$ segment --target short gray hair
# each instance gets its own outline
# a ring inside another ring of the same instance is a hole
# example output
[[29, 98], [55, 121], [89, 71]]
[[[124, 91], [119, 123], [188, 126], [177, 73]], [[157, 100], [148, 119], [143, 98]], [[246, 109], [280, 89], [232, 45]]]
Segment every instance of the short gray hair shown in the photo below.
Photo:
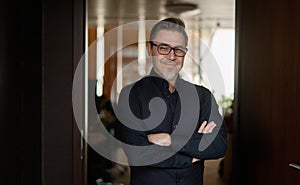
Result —
[[157, 33], [162, 30], [175, 31], [179, 32], [180, 33], [184, 36], [186, 47], [188, 42], [188, 37], [186, 32], [185, 30], [185, 26], [184, 22], [180, 19], [175, 17], [171, 17], [162, 20], [155, 24], [152, 29], [150, 35], [150, 41], [153, 41]]

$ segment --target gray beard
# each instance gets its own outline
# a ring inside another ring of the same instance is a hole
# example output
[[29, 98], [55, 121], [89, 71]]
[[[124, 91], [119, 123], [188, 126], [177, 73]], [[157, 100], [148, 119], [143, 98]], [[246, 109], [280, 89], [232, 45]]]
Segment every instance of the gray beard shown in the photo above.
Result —
[[162, 73], [162, 74], [165, 79], [165, 80], [169, 81], [173, 80], [176, 76], [178, 74], [174, 73]]

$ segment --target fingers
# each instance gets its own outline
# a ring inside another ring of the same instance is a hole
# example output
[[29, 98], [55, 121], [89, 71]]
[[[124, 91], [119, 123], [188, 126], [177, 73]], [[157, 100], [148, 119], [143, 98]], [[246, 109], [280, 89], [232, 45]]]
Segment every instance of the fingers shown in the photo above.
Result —
[[215, 127], [217, 125], [213, 122], [210, 122], [205, 128], [204, 132], [207, 133], [211, 133]]
[[148, 134], [147, 137], [149, 142], [153, 142], [152, 135], [153, 134]]
[[207, 121], [204, 121], [200, 127], [198, 131], [198, 133], [204, 133], [202, 134], [211, 133], [216, 126], [215, 122], [212, 121], [210, 122], [206, 125]]
[[201, 125], [198, 131], [198, 133], [203, 133], [204, 130], [207, 123], [207, 121], [204, 121]]
[[194, 158], [192, 159], [192, 163], [199, 161], [200, 161], [200, 159]]
[[150, 135], [147, 135], [149, 143], [150, 142], [155, 143], [156, 140], [156, 136], [153, 134], [148, 134]]

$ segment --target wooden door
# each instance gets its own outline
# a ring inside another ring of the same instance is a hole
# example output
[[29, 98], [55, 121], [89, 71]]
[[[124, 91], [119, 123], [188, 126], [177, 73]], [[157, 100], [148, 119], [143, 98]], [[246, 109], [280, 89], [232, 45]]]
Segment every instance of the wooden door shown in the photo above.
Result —
[[267, 1], [269, 0], [237, 0], [237, 34], [236, 41], [237, 45], [236, 76], [235, 113], [234, 146], [234, 164], [233, 171], [235, 184], [252, 185], [278, 184], [291, 185], [300, 184], [300, 171], [289, 166], [290, 163], [300, 164], [300, 139], [299, 134], [300, 126], [300, 101], [299, 97], [300, 91], [300, 24], [299, 1], [283, 0]]

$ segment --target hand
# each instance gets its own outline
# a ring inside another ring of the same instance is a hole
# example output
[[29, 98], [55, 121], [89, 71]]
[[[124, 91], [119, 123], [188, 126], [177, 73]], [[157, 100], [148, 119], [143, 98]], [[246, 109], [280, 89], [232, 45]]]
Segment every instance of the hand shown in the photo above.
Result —
[[196, 162], [201, 160], [202, 159], [193, 158], [192, 161], [192, 163]]
[[201, 125], [198, 131], [198, 133], [204, 133], [202, 134], [210, 133], [212, 132], [216, 125], [213, 121], [212, 121], [207, 124], [207, 121], [204, 121]]
[[171, 144], [171, 138], [170, 134], [166, 133], [158, 133], [154, 134], [151, 134], [147, 135], [149, 142], [153, 143], [157, 145], [164, 146], [170, 146]]
[[[198, 131], [198, 133], [203, 133], [203, 134], [207, 133], [211, 133], [216, 125], [213, 121], [212, 121], [207, 124], [207, 121], [204, 121], [201, 125]], [[192, 163], [196, 162], [201, 160], [202, 159], [193, 158], [192, 161]]]

